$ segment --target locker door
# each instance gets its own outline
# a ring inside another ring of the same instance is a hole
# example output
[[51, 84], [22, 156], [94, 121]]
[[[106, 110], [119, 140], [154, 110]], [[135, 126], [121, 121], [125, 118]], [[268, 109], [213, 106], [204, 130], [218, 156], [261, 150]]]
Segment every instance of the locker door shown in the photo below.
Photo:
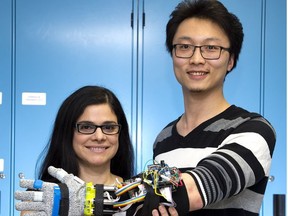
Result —
[[166, 29], [166, 24], [170, 14], [175, 7], [180, 1], [176, 0], [170, 1], [168, 2], [164, 0], [155, 1], [151, 0], [144, 1], [142, 10], [145, 15], [145, 26], [141, 29], [143, 36], [142, 52], [143, 66], [142, 83], [143, 87], [142, 102], [141, 106], [143, 115], [141, 123], [141, 128], [143, 135], [137, 144], [142, 153], [141, 158], [137, 158], [137, 165], [138, 171], [142, 171], [147, 162], [151, 163], [152, 155], [153, 143], [157, 135], [163, 127], [183, 112], [183, 107], [182, 92], [180, 87], [174, 76], [171, 57], [166, 51], [165, 42], [166, 37], [165, 33]]
[[[15, 189], [18, 189], [18, 174], [22, 173], [25, 178], [34, 178], [34, 172], [35, 164], [39, 154], [47, 143], [58, 108], [64, 99], [73, 91], [84, 85], [99, 85], [107, 87], [114, 91], [121, 101], [127, 115], [128, 121], [131, 121], [131, 79], [132, 73], [131, 68], [132, 32], [130, 19], [132, 6], [131, 0], [126, 0], [119, 4], [112, 0], [103, 0], [95, 1], [91, 0], [81, 1], [77, 0], [61, 1], [56, 0], [44, 1], [33, 0], [21, 1], [16, 0], [16, 86], [16, 110], [15, 141], [15, 154], [13, 159], [15, 163], [15, 171], [14, 175]], [[14, 215], [19, 214], [15, 209]]]
[[0, 67], [1, 74], [0, 83], [0, 117], [1, 121], [0, 128], [1, 133], [0, 138], [0, 215], [3, 216], [12, 215], [9, 206], [11, 197], [10, 188], [11, 177], [10, 162], [12, 148], [11, 144], [12, 134], [12, 126], [11, 117], [12, 111], [11, 82], [11, 20], [12, 16], [11, 5], [11, 1], [7, 0], [0, 1]]
[[277, 138], [270, 174], [272, 181], [269, 182], [264, 199], [263, 212], [263, 216], [268, 216], [273, 215], [273, 194], [286, 194], [287, 188], [287, 121], [286, 123], [287, 115], [287, 101], [286, 88], [287, 84], [286, 71], [286, 43], [287, 38], [286, 31], [287, 26], [286, 21], [286, 0], [278, 0], [276, 5], [274, 0], [270, 0], [266, 2], [266, 22], [265, 41], [267, 42], [264, 50], [265, 54], [264, 62], [263, 62], [265, 73], [265, 77], [263, 99], [264, 108], [263, 113], [272, 124], [276, 130]]

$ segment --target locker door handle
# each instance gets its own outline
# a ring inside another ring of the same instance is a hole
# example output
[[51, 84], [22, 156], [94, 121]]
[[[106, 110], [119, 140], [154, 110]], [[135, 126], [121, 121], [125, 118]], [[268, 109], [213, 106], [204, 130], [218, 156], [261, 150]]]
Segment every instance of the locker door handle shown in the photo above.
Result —
[[273, 182], [275, 179], [276, 178], [272, 175], [271, 174], [268, 178], [269, 183], [270, 182]]

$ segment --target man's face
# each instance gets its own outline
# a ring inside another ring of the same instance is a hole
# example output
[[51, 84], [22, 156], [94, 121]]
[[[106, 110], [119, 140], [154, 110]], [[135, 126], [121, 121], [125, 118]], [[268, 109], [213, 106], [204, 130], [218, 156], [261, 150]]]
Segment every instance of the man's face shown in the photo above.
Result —
[[[233, 59], [227, 50], [222, 50], [221, 53], [220, 58], [216, 60], [205, 60], [202, 56], [198, 47], [191, 58], [180, 58], [175, 56], [175, 47], [173, 53], [173, 62], [175, 75], [178, 81], [182, 86], [183, 90], [196, 93], [211, 91], [221, 91], [222, 93], [224, 79], [227, 71], [231, 70], [234, 62]], [[207, 19], [190, 18], [183, 21], [179, 26], [173, 40], [173, 44], [189, 44], [197, 46], [207, 45], [222, 46], [220, 47], [230, 48], [230, 43], [225, 33], [219, 26]]]

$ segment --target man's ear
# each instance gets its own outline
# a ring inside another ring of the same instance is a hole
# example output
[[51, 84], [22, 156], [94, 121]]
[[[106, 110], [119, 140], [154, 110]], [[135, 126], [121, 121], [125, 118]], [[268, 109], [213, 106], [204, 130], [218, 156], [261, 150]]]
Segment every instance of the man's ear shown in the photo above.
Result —
[[227, 67], [227, 71], [231, 71], [232, 67], [233, 69], [234, 63], [234, 54], [230, 55], [230, 56]]

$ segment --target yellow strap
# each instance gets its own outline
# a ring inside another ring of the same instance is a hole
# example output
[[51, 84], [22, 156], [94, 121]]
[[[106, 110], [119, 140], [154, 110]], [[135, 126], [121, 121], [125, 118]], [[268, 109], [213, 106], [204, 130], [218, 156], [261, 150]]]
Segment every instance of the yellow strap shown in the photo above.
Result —
[[87, 216], [93, 216], [94, 203], [95, 195], [95, 190], [94, 186], [92, 182], [88, 182], [90, 183], [86, 183], [86, 197], [84, 205], [84, 215]]

